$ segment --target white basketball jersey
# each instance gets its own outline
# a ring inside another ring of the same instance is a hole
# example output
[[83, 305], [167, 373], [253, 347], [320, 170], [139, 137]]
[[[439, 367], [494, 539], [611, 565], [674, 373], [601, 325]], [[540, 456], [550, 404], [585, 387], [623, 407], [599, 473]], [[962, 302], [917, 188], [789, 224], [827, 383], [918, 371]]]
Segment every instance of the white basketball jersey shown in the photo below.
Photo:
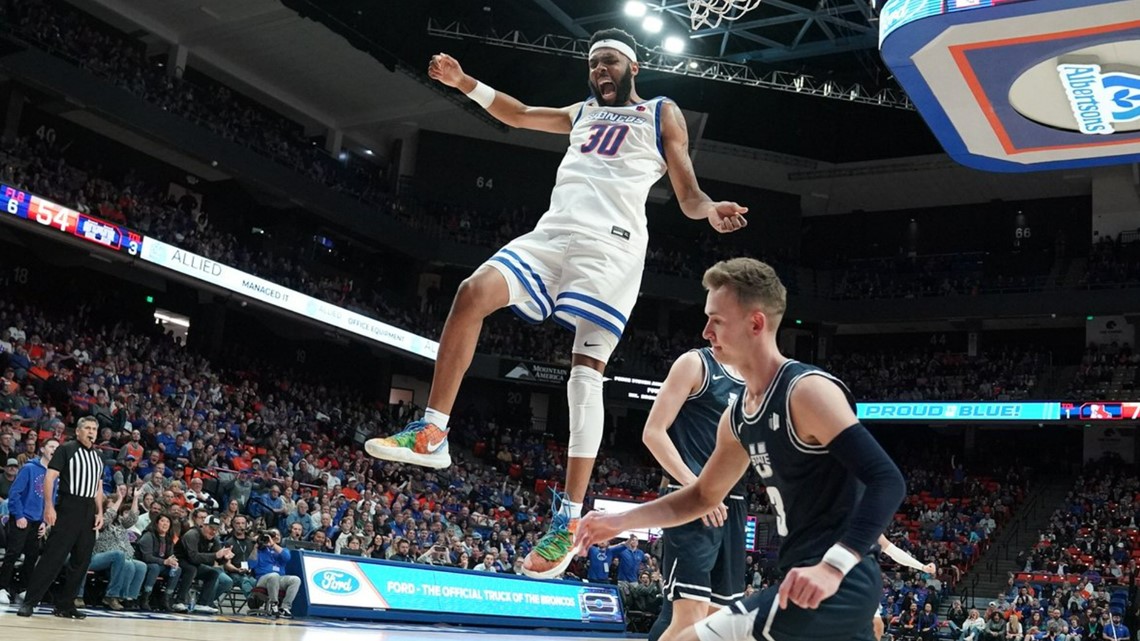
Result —
[[648, 238], [645, 204], [651, 187], [666, 171], [660, 120], [666, 98], [658, 97], [645, 102], [624, 106], [601, 106], [592, 98], [583, 103], [572, 127], [569, 147], [559, 168], [549, 210], [540, 220], [536, 227], [584, 232], [591, 235], [628, 241], [631, 250], [644, 252]]

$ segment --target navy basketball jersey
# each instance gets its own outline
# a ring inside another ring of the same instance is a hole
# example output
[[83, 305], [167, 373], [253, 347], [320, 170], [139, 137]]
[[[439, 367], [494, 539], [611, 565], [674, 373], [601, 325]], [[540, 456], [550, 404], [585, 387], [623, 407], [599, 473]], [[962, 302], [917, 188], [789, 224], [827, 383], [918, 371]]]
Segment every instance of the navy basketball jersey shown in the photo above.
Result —
[[755, 414], [746, 414], [743, 393], [731, 410], [731, 423], [734, 435], [750, 455], [751, 462], [767, 489], [767, 493], [777, 517], [777, 529], [782, 538], [778, 561], [781, 571], [818, 562], [829, 548], [845, 533], [855, 505], [864, 490], [863, 485], [821, 445], [807, 443], [799, 438], [791, 421], [789, 399], [796, 384], [807, 376], [823, 376], [837, 384], [845, 393], [854, 410], [855, 401], [847, 387], [832, 375], [812, 365], [790, 360], [780, 367], [763, 396]]
[[[703, 361], [704, 377], [702, 385], [688, 397], [667, 433], [687, 467], [698, 477], [715, 448], [717, 431], [720, 419], [726, 409], [744, 393], [744, 382], [732, 376], [713, 356], [710, 347], [694, 350]], [[743, 494], [742, 487], [740, 483], [733, 489], [732, 494]]]

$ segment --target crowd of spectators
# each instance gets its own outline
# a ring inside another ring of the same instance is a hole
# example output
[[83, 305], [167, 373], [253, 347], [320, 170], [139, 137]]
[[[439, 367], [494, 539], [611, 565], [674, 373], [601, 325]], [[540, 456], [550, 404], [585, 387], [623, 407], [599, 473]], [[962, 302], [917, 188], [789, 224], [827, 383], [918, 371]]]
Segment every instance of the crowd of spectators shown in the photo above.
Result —
[[1017, 558], [1018, 570], [980, 618], [985, 622], [978, 630], [963, 632], [959, 638], [982, 641], [998, 638], [1058, 641], [1097, 641], [1105, 639], [1131, 639], [1129, 628], [1136, 629], [1137, 613], [1130, 608], [1139, 575], [1135, 555], [1140, 554], [1134, 506], [1140, 484], [1133, 468], [1112, 455], [1086, 466], [1062, 505], [1053, 513], [1046, 528], [1039, 532], [1038, 542], [1032, 549], [1021, 551]]
[[[67, 427], [80, 415], [94, 415], [101, 425], [98, 443], [106, 461], [105, 488], [112, 501], [93, 567], [110, 575], [101, 602], [112, 610], [141, 607], [213, 613], [216, 599], [235, 584], [248, 596], [257, 584], [250, 574], [252, 542], [264, 533], [278, 533], [284, 550], [297, 547], [477, 570], [515, 573], [543, 527], [549, 507], [548, 491], [564, 477], [565, 447], [531, 431], [526, 413], [493, 417], [471, 413], [456, 419], [455, 467], [440, 471], [373, 461], [360, 448], [362, 440], [416, 415], [416, 407], [375, 403], [350, 386], [279, 368], [244, 354], [233, 357], [242, 367], [217, 367], [151, 327], [139, 333], [114, 320], [114, 312], [82, 303], [72, 315], [56, 315], [7, 300], [0, 305], [0, 458], [14, 460], [4, 479], [34, 457], [47, 438], [68, 439]], [[657, 487], [660, 471], [603, 456], [597, 464], [591, 490], [601, 493], [615, 486], [646, 493]], [[640, 571], [659, 581], [658, 559], [651, 555], [626, 568], [640, 584]], [[195, 578], [203, 583], [195, 607], [187, 601]], [[14, 599], [20, 587], [4, 586], [0, 598]], [[585, 564], [577, 564], [569, 576], [585, 575]], [[0, 498], [6, 498], [10, 480], [0, 483]], [[203, 558], [218, 553], [218, 570]], [[7, 510], [7, 501], [0, 500], [0, 516]]]
[[1140, 392], [1137, 388], [1138, 378], [1137, 373], [1140, 368], [1140, 354], [1136, 354], [1130, 345], [1113, 343], [1106, 345], [1091, 343], [1083, 355], [1066, 397], [1077, 399], [1097, 399], [1123, 401], [1140, 399]]
[[[195, 611], [212, 613], [215, 599], [236, 585], [245, 595], [255, 593], [256, 577], [241, 569], [264, 533], [280, 535], [279, 546], [497, 572], [516, 572], [542, 528], [549, 506], [547, 492], [564, 477], [564, 446], [532, 431], [525, 410], [512, 415], [461, 414], [456, 420], [455, 467], [440, 472], [374, 461], [363, 454], [360, 442], [388, 425], [408, 420], [418, 409], [374, 403], [351, 387], [273, 366], [247, 354], [234, 355], [241, 368], [214, 365], [150, 327], [139, 333], [111, 320], [114, 312], [83, 303], [73, 314], [57, 315], [8, 301], [0, 307], [0, 458], [15, 458], [14, 471], [33, 457], [46, 438], [67, 438], [66, 426], [85, 413], [100, 420], [99, 444], [107, 464], [105, 487], [114, 504], [99, 543], [98, 567], [109, 574], [101, 602], [110, 608], [190, 608], [188, 590], [195, 579], [203, 582]], [[901, 547], [939, 567], [938, 575], [899, 576], [899, 603], [908, 591], [940, 595], [949, 591], [1020, 496], [1024, 482], [1011, 470], [998, 480], [968, 477], [960, 466], [948, 476], [917, 466], [905, 469], [913, 491], [889, 536]], [[660, 567], [655, 545], [645, 545], [635, 564], [611, 564], [606, 571], [634, 607], [650, 616], [659, 606]], [[609, 455], [598, 458], [590, 493], [652, 498], [660, 482], [660, 471]], [[757, 552], [750, 557], [747, 590], [758, 590], [773, 579], [769, 555]], [[754, 476], [747, 483], [751, 514], [769, 512], [765, 491]], [[585, 579], [591, 569], [588, 556], [571, 566], [568, 578]], [[222, 554], [217, 572], [202, 566], [200, 554]], [[192, 551], [177, 543], [192, 531]], [[9, 599], [19, 587], [7, 586]]]
[[922, 349], [901, 349], [835, 354], [822, 366], [846, 383], [857, 398], [890, 401], [987, 400], [1019, 400], [1032, 397], [1042, 373], [1049, 363], [1049, 353], [1030, 349], [1008, 349], [984, 351], [974, 356], [936, 346]]
[[[0, 403], [4, 408], [0, 454], [22, 463], [32, 457], [38, 443], [51, 436], [66, 438], [64, 424], [85, 413], [98, 417], [101, 427], [99, 442], [108, 463], [106, 485], [112, 495], [121, 487], [136, 501], [126, 513], [169, 514], [175, 536], [195, 526], [195, 507], [221, 508], [219, 534], [224, 540], [234, 535], [233, 517], [245, 513], [254, 532], [277, 527], [288, 533], [300, 514], [309, 512], [313, 529], [325, 532], [319, 547], [340, 551], [354, 539], [372, 555], [396, 554], [401, 537], [417, 559], [444, 542], [450, 552], [465, 542], [471, 553], [495, 547], [496, 557], [512, 567], [533, 541], [537, 523], [545, 514], [544, 497], [515, 483], [508, 486], [490, 464], [458, 454], [459, 466], [434, 475], [419, 469], [377, 464], [365, 456], [355, 440], [410, 416], [410, 407], [377, 405], [353, 393], [264, 366], [241, 371], [219, 371], [199, 357], [154, 332], [135, 334], [120, 326], [95, 326], [82, 307], [74, 319], [49, 318], [33, 308], [4, 304], [1, 313], [3, 356]], [[526, 461], [526, 472], [561, 475], [555, 452], [541, 452], [540, 461]]]
[[228, 140], [238, 143], [330, 188], [359, 197], [370, 197], [380, 192], [379, 185], [365, 170], [353, 170], [305, 136], [301, 125], [200, 75], [191, 80], [187, 69], [166, 69], [164, 59], [148, 57], [146, 44], [101, 22], [65, 3], [48, 0], [23, 0], [3, 4], [0, 9], [17, 36], [73, 63], [168, 112], [181, 116]]

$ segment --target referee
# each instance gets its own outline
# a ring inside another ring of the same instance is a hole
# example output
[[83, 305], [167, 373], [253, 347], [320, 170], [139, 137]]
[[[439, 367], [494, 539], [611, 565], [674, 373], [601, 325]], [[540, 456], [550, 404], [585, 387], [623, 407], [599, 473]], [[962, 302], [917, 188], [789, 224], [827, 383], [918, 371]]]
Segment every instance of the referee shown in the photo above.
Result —
[[[91, 558], [97, 531], [103, 525], [103, 461], [94, 447], [99, 424], [94, 417], [88, 416], [78, 420], [75, 430], [76, 440], [59, 445], [50, 461], [44, 480], [44, 508], [43, 521], [51, 530], [42, 555], [32, 573], [25, 600], [17, 613], [21, 617], [30, 617], [67, 561], [69, 568], [62, 590], [56, 595], [54, 615], [62, 618], [83, 619], [87, 616], [75, 608], [74, 597], [86, 574]], [[53, 505], [53, 489], [58, 478], [59, 500]]]

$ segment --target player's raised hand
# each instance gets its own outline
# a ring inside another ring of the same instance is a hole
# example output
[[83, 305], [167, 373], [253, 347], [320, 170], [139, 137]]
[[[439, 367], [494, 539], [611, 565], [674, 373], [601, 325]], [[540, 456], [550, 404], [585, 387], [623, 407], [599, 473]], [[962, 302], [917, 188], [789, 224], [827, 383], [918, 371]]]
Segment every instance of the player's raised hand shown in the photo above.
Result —
[[428, 76], [448, 86], [457, 88], [460, 82], [465, 75], [460, 65], [456, 59], [449, 55], [442, 52], [432, 56], [428, 69]]
[[929, 574], [936, 574], [936, 565], [933, 563], [928, 563], [923, 566], [922, 570]]
[[616, 522], [617, 514], [608, 515], [600, 511], [592, 511], [585, 515], [577, 525], [574, 544], [574, 548], [583, 554], [593, 545], [601, 541], [607, 541], [617, 536], [623, 530]]
[[702, 516], [702, 522], [709, 527], [722, 527], [727, 520], [727, 507], [723, 502], [706, 515]]
[[729, 233], [744, 228], [748, 222], [744, 215], [748, 212], [748, 208], [731, 201], [707, 202], [708, 212], [707, 219], [712, 227], [720, 233]]
[[792, 568], [781, 583], [778, 593], [779, 605], [780, 609], [786, 609], [789, 602], [805, 609], [816, 609], [822, 601], [834, 595], [843, 579], [842, 572], [823, 561], [813, 566]]

